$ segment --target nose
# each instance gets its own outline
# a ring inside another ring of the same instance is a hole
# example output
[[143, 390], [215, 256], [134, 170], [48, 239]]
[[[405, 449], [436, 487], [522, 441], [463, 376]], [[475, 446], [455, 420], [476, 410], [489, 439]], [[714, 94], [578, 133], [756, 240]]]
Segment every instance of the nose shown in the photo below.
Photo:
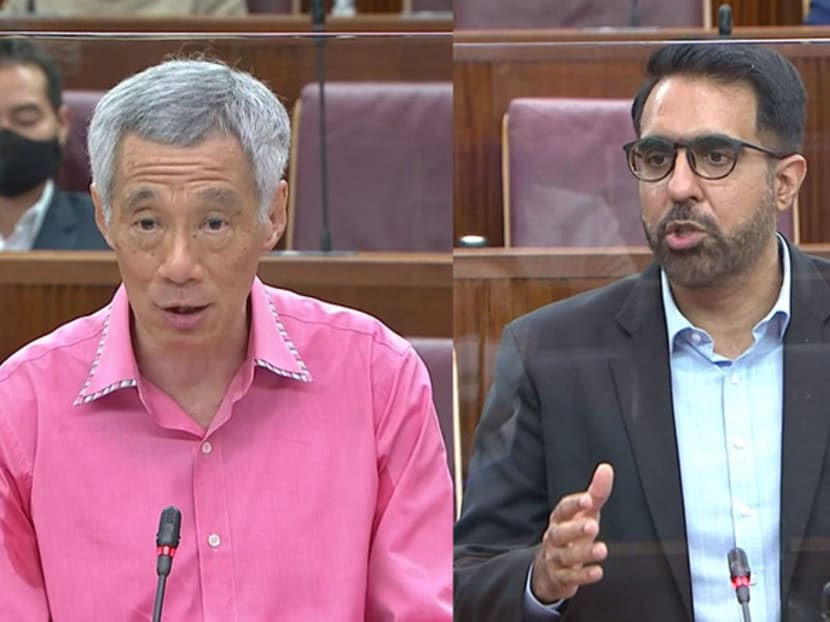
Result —
[[702, 199], [702, 195], [700, 183], [700, 179], [694, 172], [691, 166], [687, 149], [683, 147], [679, 147], [675, 156], [675, 165], [668, 178], [668, 192], [673, 202], [678, 203], [683, 203], [691, 200], [698, 201]]
[[201, 278], [202, 270], [195, 241], [195, 235], [185, 231], [171, 232], [163, 250], [164, 254], [159, 269], [160, 276], [177, 285], [182, 285]]

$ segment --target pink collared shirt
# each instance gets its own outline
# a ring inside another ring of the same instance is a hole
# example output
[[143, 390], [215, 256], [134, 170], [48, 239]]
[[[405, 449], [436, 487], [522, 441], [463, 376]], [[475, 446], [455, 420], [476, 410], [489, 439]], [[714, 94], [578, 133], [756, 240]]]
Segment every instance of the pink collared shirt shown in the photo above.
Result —
[[183, 622], [451, 621], [452, 595], [451, 560], [452, 494], [445, 454], [425, 368], [409, 344], [369, 316], [266, 286], [256, 279], [251, 290], [251, 331], [247, 359], [235, 376], [208, 430], [204, 431], [171, 398], [139, 375], [131, 344], [129, 302], [122, 286], [109, 307], [70, 323], [19, 351], [0, 367], [0, 621], [99, 621], [150, 621], [157, 578], [155, 540], [161, 509], [174, 504], [182, 510], [181, 542], [168, 580], [162, 620]]

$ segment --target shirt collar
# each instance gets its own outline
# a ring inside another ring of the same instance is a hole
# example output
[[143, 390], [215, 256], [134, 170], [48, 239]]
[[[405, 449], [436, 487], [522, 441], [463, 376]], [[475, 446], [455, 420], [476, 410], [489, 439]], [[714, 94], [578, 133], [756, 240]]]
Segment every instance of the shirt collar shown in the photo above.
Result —
[[40, 230], [48, 208], [54, 194], [54, 185], [52, 180], [47, 180], [42, 193], [37, 201], [21, 215], [11, 235], [6, 240], [0, 234], [0, 250], [13, 251], [22, 251], [31, 250]]
[[[131, 313], [126, 290], [122, 283], [105, 312], [101, 335], [89, 373], [75, 401], [75, 405], [91, 402], [116, 390], [137, 386], [140, 373], [135, 358], [131, 337], [130, 324]], [[267, 289], [257, 276], [253, 283], [249, 297], [251, 314], [248, 351], [248, 362], [277, 375], [305, 382], [312, 381], [310, 372], [279, 316], [274, 300], [276, 291]]]
[[[783, 275], [780, 291], [774, 305], [761, 321], [756, 326], [752, 333], [757, 333], [758, 328], [767, 323], [777, 316], [781, 318], [778, 324], [778, 333], [776, 337], [781, 341], [788, 325], [790, 317], [791, 281], [791, 261], [788, 246], [781, 236], [777, 233], [779, 253], [781, 260]], [[669, 352], [672, 356], [676, 337], [683, 331], [694, 328], [693, 324], [684, 316], [675, 303], [665, 271], [661, 268], [660, 273], [662, 298], [666, 321]]]

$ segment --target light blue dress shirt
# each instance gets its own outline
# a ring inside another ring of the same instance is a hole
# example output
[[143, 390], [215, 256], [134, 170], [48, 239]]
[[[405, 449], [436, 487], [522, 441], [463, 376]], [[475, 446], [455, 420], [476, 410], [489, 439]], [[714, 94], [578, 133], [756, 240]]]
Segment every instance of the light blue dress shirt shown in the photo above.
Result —
[[[780, 618], [780, 550], [779, 537], [783, 378], [783, 337], [790, 319], [791, 266], [787, 246], [779, 237], [779, 250], [783, 272], [782, 286], [773, 308], [753, 329], [754, 344], [732, 362], [714, 352], [712, 339], [704, 330], [694, 327], [676, 306], [665, 273], [660, 275], [670, 357], [672, 394], [689, 557], [694, 616], [695, 622], [741, 622], [742, 614], [728, 573], [727, 554], [736, 545], [746, 552], [751, 570], [750, 607], [753, 622], [778, 622]], [[558, 620], [561, 602], [544, 606], [531, 594], [529, 572], [527, 577], [524, 611], [529, 620]]]
[[664, 273], [661, 278], [670, 357], [673, 406], [683, 495], [695, 622], [741, 622], [742, 616], [728, 573], [727, 552], [737, 545], [746, 552], [751, 570], [750, 607], [753, 622], [778, 622], [780, 618], [780, 548], [779, 529], [781, 486], [781, 453], [783, 386], [783, 337], [790, 319], [790, 257], [785, 243], [778, 241], [783, 269], [782, 287], [773, 308], [753, 329], [754, 344], [732, 362], [714, 352], [711, 336], [691, 324], [677, 309]]

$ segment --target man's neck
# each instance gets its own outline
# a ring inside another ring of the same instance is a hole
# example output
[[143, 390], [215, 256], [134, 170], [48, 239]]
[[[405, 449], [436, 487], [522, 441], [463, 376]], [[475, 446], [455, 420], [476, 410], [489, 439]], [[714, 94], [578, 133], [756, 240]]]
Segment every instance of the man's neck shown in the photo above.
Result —
[[41, 196], [45, 187], [46, 181], [21, 194], [11, 197], [0, 196], [0, 234], [3, 238], [7, 239], [14, 233], [16, 225], [24, 213], [36, 203]]
[[137, 363], [142, 376], [164, 391], [204, 428], [208, 427], [234, 376], [246, 358], [248, 345], [248, 325], [246, 317], [238, 327], [227, 330], [222, 339], [211, 345], [202, 347], [173, 347], [155, 342], [148, 336], [140, 336], [136, 329], [134, 341]]
[[778, 251], [777, 237], [748, 272], [730, 276], [709, 287], [701, 288], [686, 288], [671, 283], [672, 292], [676, 306], [692, 324], [706, 331], [713, 339], [716, 352], [731, 359], [735, 358], [753, 344], [752, 330], [774, 305], [779, 296], [783, 278], [783, 270]]

